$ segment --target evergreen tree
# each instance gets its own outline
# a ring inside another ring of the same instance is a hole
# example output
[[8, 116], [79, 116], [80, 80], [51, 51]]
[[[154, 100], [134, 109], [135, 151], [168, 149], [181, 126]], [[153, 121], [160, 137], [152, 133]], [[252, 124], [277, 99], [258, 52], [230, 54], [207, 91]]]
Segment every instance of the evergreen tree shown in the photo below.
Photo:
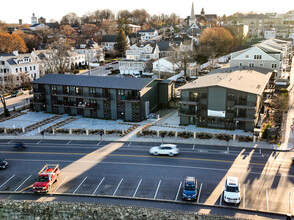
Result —
[[117, 52], [121, 55], [119, 56], [123, 56], [125, 53], [127, 49], [128, 45], [126, 38], [126, 36], [123, 28], [121, 27], [120, 27], [118, 32], [117, 41], [115, 45], [114, 46], [115, 50], [117, 50]]

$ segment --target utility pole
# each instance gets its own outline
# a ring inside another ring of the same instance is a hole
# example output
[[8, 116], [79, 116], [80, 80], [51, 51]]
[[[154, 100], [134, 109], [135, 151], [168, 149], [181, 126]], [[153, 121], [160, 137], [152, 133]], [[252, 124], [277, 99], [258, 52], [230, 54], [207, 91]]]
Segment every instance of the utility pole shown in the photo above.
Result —
[[89, 57], [89, 53], [87, 53], [88, 69], [88, 73], [90, 77], [91, 75], [91, 71]]

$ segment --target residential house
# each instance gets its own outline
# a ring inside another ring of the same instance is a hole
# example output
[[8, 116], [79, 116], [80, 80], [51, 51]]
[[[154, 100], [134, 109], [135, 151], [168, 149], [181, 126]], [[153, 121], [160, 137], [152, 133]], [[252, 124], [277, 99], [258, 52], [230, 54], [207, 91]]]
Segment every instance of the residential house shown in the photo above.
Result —
[[161, 41], [157, 42], [158, 47], [160, 52], [159, 51], [159, 55], [160, 59], [162, 57], [174, 57], [176, 52], [175, 49], [175, 47], [177, 47], [182, 43], [180, 42], [174, 42], [170, 40], [163, 40], [165, 41]]
[[101, 76], [89, 76], [61, 74], [49, 74], [32, 82], [34, 96], [32, 102], [36, 111], [44, 111], [59, 114], [81, 115], [87, 117], [93, 117], [107, 119], [119, 119], [138, 122], [148, 117], [149, 113], [153, 112], [158, 110], [160, 106], [166, 106], [172, 98], [174, 86], [172, 82], [168, 81], [164, 81], [147, 78], [132, 78]]
[[40, 29], [53, 29], [51, 28], [59, 29], [59, 25], [56, 21], [55, 23], [37, 23], [30, 26], [30, 30], [34, 31]]
[[151, 41], [156, 37], [159, 35], [157, 30], [155, 29], [150, 29], [146, 30], [141, 30], [137, 32], [141, 35], [141, 42]]
[[181, 95], [179, 113], [181, 124], [192, 124], [198, 126], [227, 129], [241, 129], [247, 131], [252, 131], [256, 126], [260, 125], [263, 119], [262, 115], [266, 110], [266, 104], [274, 91], [275, 81], [275, 73], [271, 70], [263, 68], [235, 67], [215, 70], [214, 73], [203, 76], [179, 88]]
[[88, 40], [84, 43], [86, 44], [79, 44], [75, 49], [76, 52], [80, 54], [85, 54], [85, 59], [89, 62], [104, 62], [105, 55], [103, 47], [98, 45], [99, 44], [91, 40]]
[[[101, 38], [103, 39], [100, 41], [101, 46], [103, 46], [107, 52], [108, 51], [114, 50], [114, 46], [117, 42], [117, 35], [105, 35]], [[127, 43], [129, 44], [130, 42], [129, 38], [130, 37], [126, 36]]]
[[[157, 44], [154, 45], [156, 46], [151, 46], [151, 44], [142, 45], [138, 45], [134, 44], [126, 51], [126, 59], [123, 59], [119, 61], [119, 69], [121, 74], [130, 74], [132, 75], [137, 74], [141, 74], [147, 71], [146, 68], [148, 67], [148, 63], [152, 60], [155, 60], [159, 58], [159, 49]], [[152, 65], [151, 62], [150, 65]]]
[[141, 30], [141, 26], [132, 24], [128, 24], [129, 28], [131, 33], [136, 33]]
[[8, 83], [8, 75], [10, 75], [14, 76], [11, 80], [13, 81], [11, 86], [16, 87], [20, 87], [22, 83], [22, 79], [21, 74], [25, 74], [32, 80], [38, 79], [40, 77], [39, 68], [39, 63], [29, 54], [20, 54], [16, 51], [12, 54], [0, 54], [0, 82], [3, 83], [3, 80], [6, 88], [8, 86], [7, 81]]
[[157, 72], [159, 76], [160, 74], [160, 72], [175, 73], [178, 68], [179, 70], [179, 66], [175, 63], [176, 61], [171, 57], [164, 57], [159, 59], [158, 60], [153, 62], [153, 72]]

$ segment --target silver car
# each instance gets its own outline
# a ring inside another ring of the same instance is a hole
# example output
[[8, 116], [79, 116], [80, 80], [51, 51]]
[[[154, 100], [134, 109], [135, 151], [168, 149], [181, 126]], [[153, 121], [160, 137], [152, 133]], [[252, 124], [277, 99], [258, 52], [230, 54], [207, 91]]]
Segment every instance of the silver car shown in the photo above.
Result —
[[160, 146], [156, 146], [151, 148], [149, 151], [149, 153], [156, 156], [157, 155], [164, 155], [173, 156], [179, 154], [179, 148], [178, 150], [177, 145], [173, 144], [161, 144]]

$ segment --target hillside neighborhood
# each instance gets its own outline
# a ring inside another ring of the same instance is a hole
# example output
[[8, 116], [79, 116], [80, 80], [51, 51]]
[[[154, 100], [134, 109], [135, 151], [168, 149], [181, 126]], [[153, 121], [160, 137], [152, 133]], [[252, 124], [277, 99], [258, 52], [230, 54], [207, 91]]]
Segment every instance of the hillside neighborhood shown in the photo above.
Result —
[[[232, 208], [223, 204], [235, 204], [237, 209], [283, 216], [287, 213], [291, 217], [294, 213], [290, 189], [293, 183], [292, 162], [294, 120], [293, 99], [294, 73], [294, 10], [283, 13], [236, 13], [232, 15], [207, 14], [204, 7], [197, 14], [193, 5], [187, 5], [191, 13], [182, 18], [174, 13], [168, 14], [151, 15], [144, 9], [113, 11], [105, 9], [87, 13], [80, 17], [73, 12], [64, 15], [60, 21], [49, 20], [32, 11], [29, 25], [20, 18], [18, 24], [8, 24], [0, 20], [0, 134], [1, 156], [18, 160], [5, 148], [10, 144], [32, 144], [36, 149], [43, 143], [67, 146], [78, 141], [101, 147], [85, 154], [82, 158], [72, 160], [73, 164], [85, 160], [78, 170], [82, 176], [86, 169], [88, 161], [92, 161], [91, 155], [96, 155], [97, 164], [111, 156], [122, 156], [121, 151], [137, 143], [138, 153], [127, 152], [125, 156], [132, 158], [129, 163], [153, 143], [167, 149], [180, 146], [175, 152], [165, 153], [179, 161], [194, 158], [201, 168], [203, 161], [227, 163], [223, 157], [234, 155], [231, 167], [225, 169], [227, 173], [218, 177], [221, 185], [212, 181], [204, 187], [206, 175], [199, 173], [200, 179], [194, 198], [183, 192], [183, 199], [188, 198], [204, 206]], [[272, 182], [255, 178], [254, 187], [241, 171], [234, 170], [239, 162], [250, 175], [260, 172], [261, 177], [268, 168], [270, 174], [289, 179], [283, 181], [284, 185], [274, 176]], [[240, 188], [239, 180], [243, 184], [236, 199], [229, 199], [225, 188], [232, 183]], [[180, 183], [175, 199], [159, 198], [163, 201], [178, 201], [179, 194], [188, 180], [197, 185], [197, 179], [186, 176], [185, 181]], [[59, 155], [64, 149], [71, 156], [78, 155], [78, 147], [54, 149]], [[136, 194], [141, 184], [141, 179], [133, 195], [122, 199], [149, 198], [147, 193], [137, 198]], [[276, 198], [271, 201], [268, 196], [278, 195], [282, 187], [286, 187], [281, 196], [281, 204]], [[157, 202], [157, 194], [164, 179], [160, 179], [152, 201]], [[122, 176], [111, 198], [115, 198], [123, 181]], [[173, 161], [160, 162], [161, 156], [154, 162], [168, 167]], [[265, 199], [260, 195], [255, 198], [254, 190], [267, 193]], [[149, 152], [153, 157], [161, 154], [150, 148]], [[177, 165], [187, 168], [193, 164], [184, 162]], [[201, 196], [202, 183], [205, 190], [212, 191]], [[61, 172], [71, 172], [69, 163]], [[256, 172], [244, 165], [257, 166]], [[0, 193], [4, 188], [5, 182], [0, 182]], [[87, 175], [72, 195], [78, 190], [88, 176]], [[97, 192], [105, 177], [101, 181], [93, 193]], [[175, 179], [180, 175], [181, 171], [175, 171]], [[142, 161], [148, 163], [149, 158], [142, 157]], [[104, 172], [111, 176], [108, 166]], [[48, 163], [56, 161], [49, 156]], [[258, 171], [261, 165], [268, 167]], [[227, 174], [238, 176], [236, 180]], [[185, 158], [180, 157], [182, 149]], [[212, 170], [216, 172], [218, 164]], [[69, 179], [74, 182], [75, 176]], [[224, 191], [219, 197], [219, 191]]]

